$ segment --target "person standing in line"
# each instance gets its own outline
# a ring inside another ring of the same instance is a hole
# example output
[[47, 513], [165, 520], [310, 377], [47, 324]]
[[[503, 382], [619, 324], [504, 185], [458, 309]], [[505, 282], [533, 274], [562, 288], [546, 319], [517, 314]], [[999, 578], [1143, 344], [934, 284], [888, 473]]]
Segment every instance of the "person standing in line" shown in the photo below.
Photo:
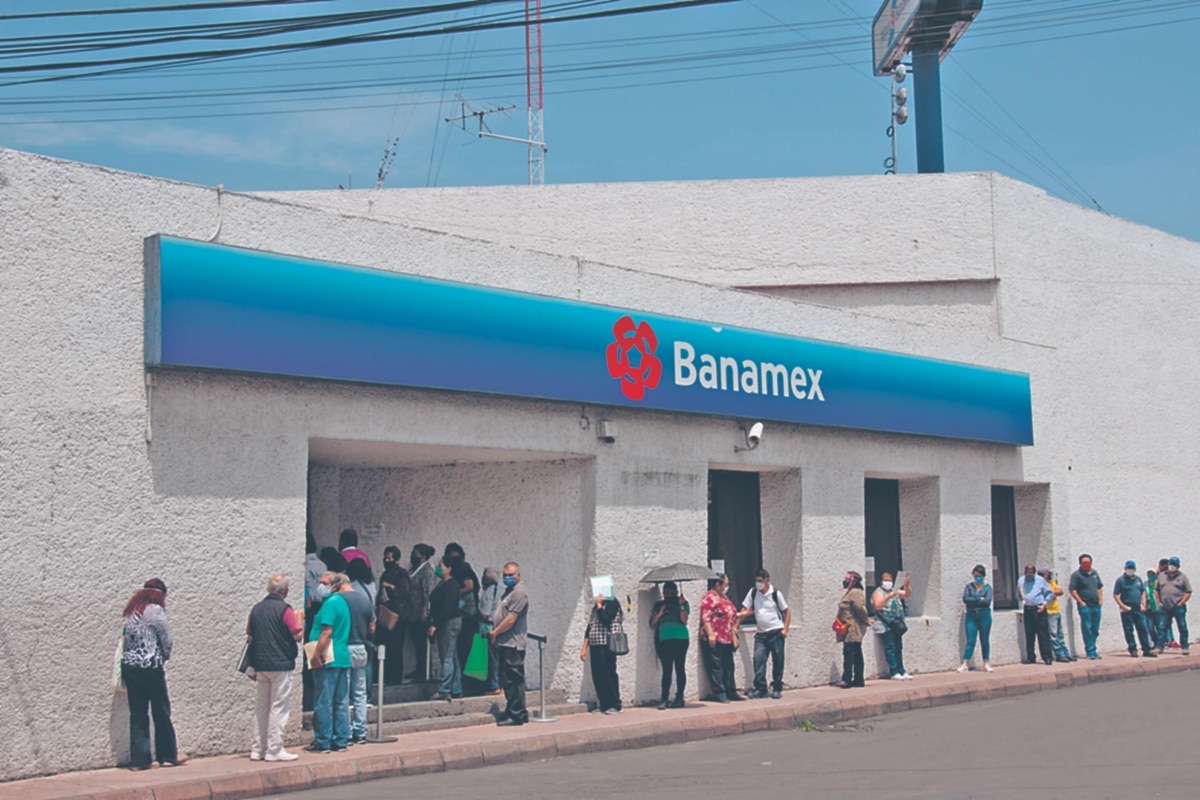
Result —
[[[1125, 563], [1124, 573], [1114, 581], [1113, 597], [1120, 609], [1120, 617], [1127, 646], [1131, 657], [1138, 657], [1138, 642], [1140, 642], [1144, 657], [1156, 657], [1157, 653], [1153, 649], [1147, 629], [1145, 614], [1147, 609], [1145, 584], [1137, 574], [1136, 563], [1130, 560]], [[1136, 629], [1137, 643], [1134, 637]]]
[[1038, 574], [1034, 564], [1026, 564], [1024, 571], [1024, 577], [1018, 581], [1018, 589], [1023, 601], [1022, 617], [1025, 636], [1025, 656], [1022, 660], [1022, 664], [1035, 664], [1034, 646], [1036, 641], [1043, 662], [1047, 665], [1053, 664], [1053, 655], [1050, 643], [1048, 618], [1046, 607], [1054, 598], [1053, 592], [1044, 578]]
[[[1175, 636], [1166, 614], [1160, 603], [1157, 602], [1157, 590], [1155, 590], [1155, 599], [1157, 610], [1155, 625], [1156, 632], [1166, 631], [1165, 638], [1161, 638], [1156, 650], [1161, 654], [1166, 648], [1180, 649], [1179, 643], [1175, 640]], [[1157, 576], [1163, 575], [1167, 572], [1169, 565], [1169, 558], [1164, 557], [1159, 560], [1155, 583], [1157, 584]]]
[[521, 579], [520, 566], [515, 562], [510, 561], [504, 566], [502, 579], [506, 587], [493, 617], [493, 624], [490, 636], [492, 645], [500, 655], [501, 680], [506, 698], [506, 708], [497, 724], [501, 726], [519, 726], [528, 722], [528, 713], [525, 701], [525, 681], [524, 662], [526, 643], [528, 604], [528, 597]]
[[1103, 584], [1098, 572], [1093, 569], [1093, 561], [1091, 555], [1085, 553], [1078, 556], [1079, 568], [1071, 575], [1068, 588], [1076, 604], [1080, 619], [1080, 627], [1087, 657], [1090, 661], [1100, 659], [1096, 646], [1102, 614]]
[[351, 727], [349, 744], [359, 744], [367, 741], [367, 720], [368, 692], [370, 681], [369, 648], [374, 636], [376, 625], [375, 605], [363, 587], [362, 579], [371, 573], [363, 560], [355, 557], [348, 566], [349, 583], [345, 585], [340, 596], [345, 600], [350, 612], [350, 627], [348, 645], [350, 660], [350, 671], [349, 675], [350, 693]]
[[255, 673], [256, 691], [255, 719], [249, 760], [276, 762], [297, 760], [298, 756], [285, 750], [283, 736], [290, 712], [290, 695], [298, 645], [304, 636], [303, 612], [297, 613], [286, 601], [289, 590], [289, 580], [285, 574], [274, 574], [268, 580], [266, 597], [251, 609], [247, 623], [247, 638], [250, 650], [250, 664]]
[[1065, 643], [1060, 598], [1064, 594], [1064, 590], [1056, 583], [1052, 570], [1048, 567], [1043, 567], [1038, 570], [1038, 574], [1045, 580], [1050, 587], [1054, 597], [1046, 607], [1048, 628], [1052, 651], [1056, 662], [1067, 663], [1077, 660], [1071, 654]]
[[785, 643], [790, 629], [791, 613], [785, 598], [771, 585], [769, 572], [764, 568], [756, 572], [755, 584], [744, 600], [738, 616], [738, 622], [751, 615], [755, 616], [756, 628], [753, 658], [754, 672], [754, 690], [747, 696], [760, 699], [768, 696], [766, 677], [766, 660], [769, 652], [772, 664], [772, 682], [770, 688], [770, 698], [780, 700], [783, 682]]
[[461, 629], [461, 614], [459, 603], [461, 584], [456, 575], [455, 568], [443, 560], [434, 570], [441, 582], [431, 593], [429, 603], [430, 608], [428, 637], [436, 640], [440, 667], [437, 674], [441, 677], [437, 692], [431, 696], [431, 700], [451, 700], [462, 696], [462, 678], [457, 649], [458, 635]]
[[716, 702], [742, 701], [747, 699], [737, 692], [733, 656], [737, 640], [736, 622], [738, 610], [728, 598], [729, 578], [724, 574], [720, 574], [715, 578], [708, 581], [709, 589], [702, 600], [700, 610], [700, 633], [701, 649], [709, 678], [711, 694]]
[[320, 579], [319, 592], [322, 598], [322, 603], [308, 640], [316, 644], [309, 662], [313, 673], [315, 696], [313, 712], [314, 740], [306, 749], [312, 752], [324, 753], [346, 750], [350, 737], [350, 722], [349, 699], [351, 661], [349, 647], [351, 616], [349, 606], [341, 593], [349, 587], [349, 580], [341, 573], [326, 572]]
[[1180, 557], [1174, 556], [1169, 559], [1166, 572], [1160, 574], [1156, 581], [1155, 588], [1166, 629], [1160, 633], [1160, 639], [1170, 632], [1172, 620], [1176, 625], [1178, 630], [1178, 641], [1184, 656], [1188, 656], [1190, 641], [1186, 617], [1187, 605], [1192, 592], [1189, 579], [1180, 570]]
[[617, 655], [610, 648], [610, 636], [621, 629], [623, 614], [619, 601], [605, 598], [603, 594], [598, 594], [591, 610], [581, 650], [581, 660], [589, 663], [593, 686], [597, 695], [599, 713], [618, 714], [622, 712], [619, 679], [616, 666]]
[[305, 585], [305, 614], [309, 621], [319, 606], [318, 589], [321, 575], [329, 569], [317, 554], [317, 544], [310, 531], [306, 536], [306, 562]]
[[[459, 669], [465, 668], [475, 637], [479, 630], [479, 607], [480, 581], [472, 566], [465, 560], [465, 550], [457, 542], [450, 542], [444, 549], [443, 561], [451, 566], [460, 585], [459, 605], [461, 626], [456, 643]], [[472, 690], [468, 693], [473, 695], [481, 693], [482, 689], [478, 682], [468, 678], [459, 678]]]
[[[499, 571], [492, 567], [486, 567], [482, 575], [479, 602], [480, 632], [485, 638], [489, 638], [493, 618], [501, 596]], [[489, 646], [488, 689], [488, 695], [498, 695], [502, 693], [499, 680], [498, 655], [493, 647]]]
[[1160, 629], [1159, 610], [1155, 587], [1157, 571], [1152, 568], [1147, 570], [1145, 581], [1147, 606], [1146, 615], [1146, 626], [1156, 653], [1162, 653], [1161, 639], [1159, 635]]
[[884, 642], [886, 659], [889, 667], [889, 678], [895, 680], [911, 680], [911, 676], [907, 674], [903, 660], [903, 636], [907, 629], [904, 606], [902, 601], [911, 596], [911, 587], [907, 581], [904, 587], [897, 588], [894, 584], [894, 574], [885, 571], [881, 576], [881, 583], [872, 594], [872, 603], [877, 617], [883, 622], [885, 629], [882, 637]]
[[431, 545], [421, 543], [414, 546], [410, 554], [410, 570], [411, 602], [415, 606], [411, 611], [414, 620], [409, 623], [410, 638], [413, 646], [414, 664], [413, 670], [405, 679], [409, 681], [426, 680], [431, 679], [428, 660], [429, 597], [440, 581], [431, 560], [436, 551]]
[[986, 581], [986, 568], [981, 564], [976, 564], [972, 571], [972, 581], [966, 584], [963, 593], [963, 602], [965, 607], [964, 622], [966, 641], [962, 664], [956, 670], [962, 674], [969, 671], [977, 639], [981, 644], [983, 668], [986, 672], [994, 672], [990, 662], [990, 632], [992, 620], [993, 589]]
[[[654, 604], [648, 624], [655, 630], [655, 640], [656, 652], [662, 666], [660, 711], [669, 707], [683, 708], [686, 683], [686, 656], [689, 645], [689, 635], [687, 626], [690, 610], [687, 600], [680, 597], [677, 584], [668, 580], [662, 587], [663, 599]], [[669, 704], [672, 671], [675, 675], [676, 693], [674, 701]]]
[[359, 538], [357, 532], [352, 528], [347, 528], [340, 533], [339, 538], [338, 549], [345, 560], [347, 564], [357, 558], [362, 558], [369, 568], [370, 560], [366, 553], [358, 547]]
[[865, 686], [862, 644], [865, 632], [870, 623], [870, 619], [861, 575], [854, 571], [847, 571], [841, 584], [845, 592], [838, 605], [836, 619], [837, 640], [842, 643], [843, 657], [843, 670], [841, 680], [834, 685], [840, 688], [846, 689]]
[[161, 765], [183, 766], [189, 758], [178, 752], [163, 664], [171, 657], [172, 641], [165, 611], [166, 585], [161, 579], [154, 578], [145, 582], [140, 590], [134, 593], [124, 609], [123, 650], [120, 666], [121, 676], [127, 691], [130, 717], [130, 771], [150, 770], [153, 762], [150, 738], [150, 716], [154, 717], [154, 754]]
[[396, 615], [397, 621], [390, 630], [378, 622], [380, 615], [377, 610], [376, 644], [386, 646], [386, 655], [383, 679], [386, 685], [399, 685], [403, 678], [403, 666], [404, 642], [407, 625], [412, 621], [412, 610], [410, 606], [410, 577], [401, 562], [401, 552], [398, 547], [388, 546], [384, 551], [384, 571], [380, 578], [379, 604]]

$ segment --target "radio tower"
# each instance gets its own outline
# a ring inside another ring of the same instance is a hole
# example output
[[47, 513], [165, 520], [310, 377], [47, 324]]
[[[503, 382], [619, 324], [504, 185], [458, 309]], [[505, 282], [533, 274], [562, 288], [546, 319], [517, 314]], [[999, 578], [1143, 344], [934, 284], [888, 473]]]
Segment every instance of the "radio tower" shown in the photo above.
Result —
[[543, 115], [543, 72], [542, 63], [541, 0], [525, 0], [525, 29], [527, 64], [528, 149], [528, 172], [530, 185], [544, 185], [544, 174], [546, 146], [544, 138]]

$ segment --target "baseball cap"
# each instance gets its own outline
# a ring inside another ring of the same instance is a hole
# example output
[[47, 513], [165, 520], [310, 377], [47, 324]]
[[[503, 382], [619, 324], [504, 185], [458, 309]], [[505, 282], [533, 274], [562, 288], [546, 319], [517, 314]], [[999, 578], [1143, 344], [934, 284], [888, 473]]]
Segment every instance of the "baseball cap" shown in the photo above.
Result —
[[1132, 560], [1127, 560], [1125, 563], [1125, 568], [1129, 569], [1132, 568], [1136, 568], [1136, 563]]
[[1169, 563], [1172, 565], [1179, 566], [1180, 564], [1180, 560], [1178, 556], [1174, 556], [1169, 559]]

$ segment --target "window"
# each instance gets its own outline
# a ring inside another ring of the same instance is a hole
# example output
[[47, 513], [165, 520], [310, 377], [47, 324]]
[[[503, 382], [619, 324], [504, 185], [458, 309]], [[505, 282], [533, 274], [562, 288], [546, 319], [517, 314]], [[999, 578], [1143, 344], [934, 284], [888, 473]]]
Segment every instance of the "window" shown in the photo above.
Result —
[[992, 563], [991, 567], [994, 604], [995, 609], [1014, 609], [1018, 607], [1016, 588], [1018, 577], [1015, 498], [1013, 486], [992, 485], [991, 490], [992, 532]]
[[754, 472], [710, 470], [708, 486], [708, 556], [710, 561], [724, 560], [724, 571], [730, 578], [730, 599], [737, 607], [753, 585], [755, 573], [762, 565], [762, 551], [759, 474]]
[[884, 572], [895, 573], [903, 569], [900, 518], [900, 481], [889, 479], [866, 478], [864, 490], [865, 544], [868, 567], [864, 582], [868, 597], [878, 584], [880, 575]]

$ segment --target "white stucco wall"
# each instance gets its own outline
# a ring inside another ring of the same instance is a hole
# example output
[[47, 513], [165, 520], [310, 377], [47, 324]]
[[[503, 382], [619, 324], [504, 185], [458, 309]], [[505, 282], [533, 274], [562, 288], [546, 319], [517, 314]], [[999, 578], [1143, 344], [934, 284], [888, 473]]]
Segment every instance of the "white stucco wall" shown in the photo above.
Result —
[[[141, 581], [157, 574], [171, 586], [168, 609], [177, 643], [168, 676], [181, 747], [197, 753], [244, 749], [252, 688], [233, 670], [246, 612], [273, 570], [300, 574], [307, 517], [322, 540], [346, 525], [378, 524], [396, 544], [462, 542], [476, 566], [520, 560], [535, 602], [529, 625], [552, 634], [547, 676], [574, 695], [591, 692], [578, 657], [588, 575], [611, 572], [633, 605], [627, 621], [634, 653], [619, 663], [628, 700], [657, 695], [657, 673], [645, 620], [654, 595], [636, 584], [649, 548], [665, 563], [706, 558], [706, 470], [740, 468], [762, 472], [764, 562], [797, 611], [785, 679], [791, 686], [824, 682], [841, 661], [828, 628], [845, 568], [863, 565], [863, 476], [903, 475], [903, 516], [914, 578], [921, 582], [923, 618], [911, 624], [905, 660], [916, 672], [952, 667], [961, 644], [961, 584], [990, 551], [990, 483], [1017, 484], [1019, 558], [1050, 559], [1062, 573], [1077, 550], [1090, 549], [1108, 581], [1128, 556], [1145, 562], [1171, 551], [1193, 564], [1187, 487], [1198, 466], [1189, 400], [1198, 389], [1192, 347], [1200, 246], [1055, 201], [1028, 187], [992, 175], [737, 182], [351, 193], [250, 197], [0, 150], [0, 342], [0, 536], [11, 562], [35, 577], [27, 591], [0, 595], [0, 703], [14, 711], [0, 720], [0, 776], [11, 778], [114, 763], [125, 745], [125, 709], [107, 689], [121, 607]], [[1032, 375], [1036, 446], [1022, 448], [772, 424], [758, 450], [735, 454], [737, 420], [335, 383], [164, 370], [147, 393], [142, 350], [142, 240], [156, 233], [538, 293], [1028, 372]], [[313, 440], [394, 444], [393, 461], [366, 465], [309, 463]], [[1001, 613], [994, 633], [996, 661], [1016, 659], [1015, 614]], [[807, 302], [802, 290], [769, 295], [720, 286], [809, 286], [822, 283], [820, 302]], [[877, 286], [855, 293], [854, 282], [928, 285], [900, 301]], [[617, 442], [599, 443], [591, 426], [601, 416], [616, 422]], [[942, 280], [995, 289], [990, 306], [975, 292], [955, 295]], [[1104, 647], [1120, 646], [1119, 627], [1111, 616], [1102, 628]], [[30, 614], [29, 596], [63, 599]], [[528, 226], [533, 206], [554, 224]]]

